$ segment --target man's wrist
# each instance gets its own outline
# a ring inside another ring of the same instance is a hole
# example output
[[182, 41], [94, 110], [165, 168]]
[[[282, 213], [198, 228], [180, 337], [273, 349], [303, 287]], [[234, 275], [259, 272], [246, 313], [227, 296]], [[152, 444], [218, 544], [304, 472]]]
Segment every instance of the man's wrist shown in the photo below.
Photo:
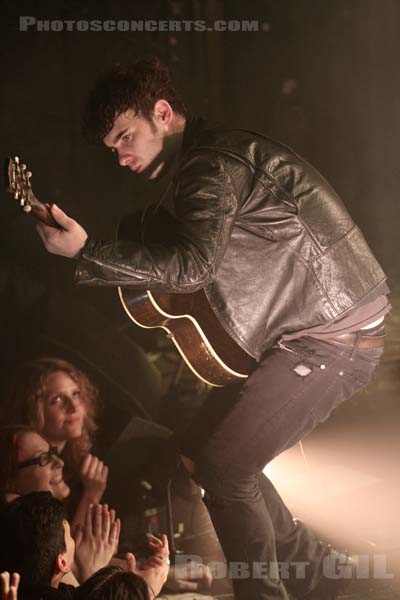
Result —
[[75, 569], [74, 574], [77, 579], [81, 585], [84, 581], [90, 577], [92, 573], [90, 569], [90, 568], [87, 567], [87, 561], [81, 561], [75, 557]]
[[90, 241], [89, 236], [87, 236], [85, 242], [81, 248], [72, 258], [78, 261], [81, 260], [83, 254]]

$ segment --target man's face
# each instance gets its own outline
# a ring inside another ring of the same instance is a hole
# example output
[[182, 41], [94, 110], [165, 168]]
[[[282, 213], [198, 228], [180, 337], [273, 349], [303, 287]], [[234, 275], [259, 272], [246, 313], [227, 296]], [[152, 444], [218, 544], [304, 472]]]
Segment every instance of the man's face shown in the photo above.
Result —
[[174, 150], [174, 143], [169, 133], [168, 122], [155, 111], [150, 121], [143, 117], [138, 115], [133, 110], [129, 110], [116, 118], [112, 129], [103, 140], [107, 147], [118, 153], [119, 165], [128, 167], [131, 171], [148, 179], [155, 179], [161, 172], [166, 164], [170, 160]]

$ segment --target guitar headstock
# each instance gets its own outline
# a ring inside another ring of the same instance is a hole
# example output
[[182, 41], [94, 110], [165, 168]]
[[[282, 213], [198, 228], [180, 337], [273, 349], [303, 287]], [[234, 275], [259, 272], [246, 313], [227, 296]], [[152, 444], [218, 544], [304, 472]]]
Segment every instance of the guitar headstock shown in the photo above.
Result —
[[8, 167], [8, 186], [7, 191], [13, 195], [14, 199], [19, 201], [19, 203], [25, 212], [30, 212], [32, 209], [32, 203], [38, 202], [32, 191], [30, 180], [32, 172], [28, 170], [26, 164], [20, 162], [19, 157], [9, 158]]
[[7, 192], [11, 194], [19, 203], [22, 208], [25, 212], [30, 213], [42, 222], [47, 225], [61, 229], [52, 216], [49, 205], [40, 202], [35, 196], [32, 190], [30, 179], [33, 173], [28, 170], [26, 164], [20, 162], [19, 157], [9, 158], [8, 167], [8, 183]]

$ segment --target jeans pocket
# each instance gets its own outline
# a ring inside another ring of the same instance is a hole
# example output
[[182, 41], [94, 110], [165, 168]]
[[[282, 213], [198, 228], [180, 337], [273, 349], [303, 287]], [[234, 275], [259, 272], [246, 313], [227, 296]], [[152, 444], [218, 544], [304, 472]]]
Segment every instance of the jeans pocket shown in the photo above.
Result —
[[322, 390], [319, 398], [313, 408], [314, 417], [320, 422], [325, 421], [330, 415], [340, 404], [349, 399], [362, 389], [372, 380], [376, 366], [372, 363], [359, 364], [359, 362], [354, 364], [348, 359], [343, 361], [343, 359], [334, 364], [335, 374], [330, 383]]
[[296, 361], [299, 366], [304, 364], [312, 370], [316, 367], [323, 370], [329, 368], [338, 358], [343, 352], [343, 348], [338, 348], [324, 342], [308, 338], [300, 338], [284, 344], [280, 344], [281, 349], [284, 349], [292, 353], [293, 361], [296, 367]]
[[354, 380], [362, 386], [366, 386], [374, 377], [375, 373], [380, 361], [380, 355], [370, 356], [364, 352], [357, 352], [354, 358], [343, 362], [341, 369], [342, 378], [349, 380]]

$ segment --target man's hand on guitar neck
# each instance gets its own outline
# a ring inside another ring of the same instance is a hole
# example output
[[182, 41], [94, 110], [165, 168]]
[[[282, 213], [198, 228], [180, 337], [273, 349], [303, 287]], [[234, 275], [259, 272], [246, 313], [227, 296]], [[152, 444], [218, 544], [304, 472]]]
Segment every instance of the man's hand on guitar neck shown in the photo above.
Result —
[[85, 230], [76, 221], [69, 217], [56, 205], [53, 203], [50, 207], [51, 214], [56, 222], [63, 229], [58, 229], [41, 223], [37, 225], [38, 232], [47, 250], [51, 253], [70, 258], [76, 257], [85, 244], [88, 236]]

